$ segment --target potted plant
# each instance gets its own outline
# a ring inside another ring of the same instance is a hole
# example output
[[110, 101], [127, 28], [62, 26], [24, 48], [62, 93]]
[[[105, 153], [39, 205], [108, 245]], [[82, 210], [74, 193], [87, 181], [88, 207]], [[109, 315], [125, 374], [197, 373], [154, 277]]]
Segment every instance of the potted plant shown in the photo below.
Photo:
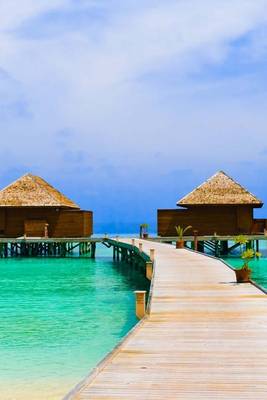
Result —
[[149, 225], [146, 223], [144, 223], [140, 225], [140, 238], [147, 239], [148, 237], [148, 229]]
[[180, 240], [176, 241], [176, 247], [177, 249], [181, 249], [184, 248], [184, 236], [185, 232], [186, 232], [190, 229], [192, 229], [192, 226], [188, 226], [184, 228], [179, 225], [180, 226], [175, 226], [176, 231], [179, 239]]
[[240, 283], [249, 282], [250, 280], [251, 275], [252, 271], [249, 267], [249, 261], [257, 257], [259, 258], [261, 255], [261, 253], [257, 252], [254, 250], [250, 248], [248, 248], [244, 251], [242, 251], [242, 246], [247, 245], [249, 241], [248, 240], [245, 236], [241, 235], [235, 239], [235, 242], [240, 244], [241, 253], [241, 257], [244, 262], [241, 268], [235, 270], [236, 278], [237, 282]]

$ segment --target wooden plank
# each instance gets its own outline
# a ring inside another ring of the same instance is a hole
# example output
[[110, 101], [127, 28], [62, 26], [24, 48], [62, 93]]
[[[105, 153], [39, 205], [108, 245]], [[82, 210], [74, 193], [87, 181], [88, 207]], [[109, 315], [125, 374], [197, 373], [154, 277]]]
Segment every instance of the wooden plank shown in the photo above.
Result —
[[77, 388], [64, 399], [110, 399], [114, 400], [123, 399], [225, 399], [267, 399], [267, 310], [266, 295], [251, 283], [236, 285], [234, 272], [220, 261], [203, 255], [184, 250], [177, 250], [171, 245], [142, 241], [144, 251], [148, 254], [151, 247], [155, 248], [155, 269], [150, 314], [104, 362]]

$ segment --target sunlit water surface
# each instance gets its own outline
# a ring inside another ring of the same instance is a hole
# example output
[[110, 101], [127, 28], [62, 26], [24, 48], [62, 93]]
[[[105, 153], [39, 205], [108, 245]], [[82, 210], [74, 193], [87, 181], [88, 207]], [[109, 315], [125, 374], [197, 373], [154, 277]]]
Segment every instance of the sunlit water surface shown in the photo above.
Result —
[[0, 259], [0, 352], [1, 362], [0, 385], [0, 399], [5, 400], [47, 400], [60, 399], [90, 371], [119, 341], [136, 323], [133, 291], [137, 289], [148, 289], [147, 283], [142, 276], [125, 265], [116, 266], [109, 256], [99, 257], [101, 251], [98, 247], [96, 260], [82, 258], [50, 259], [46, 258], [18, 259]]

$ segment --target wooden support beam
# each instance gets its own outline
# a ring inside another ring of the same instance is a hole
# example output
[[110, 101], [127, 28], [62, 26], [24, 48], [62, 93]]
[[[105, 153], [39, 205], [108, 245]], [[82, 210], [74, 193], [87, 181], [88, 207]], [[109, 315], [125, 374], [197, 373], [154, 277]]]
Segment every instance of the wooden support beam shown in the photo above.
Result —
[[153, 264], [155, 257], [155, 249], [150, 249], [150, 259]]
[[153, 263], [151, 262], [146, 262], [146, 277], [148, 280], [152, 280], [153, 272]]
[[198, 231], [196, 230], [193, 231], [194, 237], [194, 250], [197, 251], [198, 249]]
[[204, 242], [202, 241], [198, 241], [197, 246], [197, 250], [200, 252], [204, 253]]
[[229, 246], [228, 245], [228, 240], [224, 240], [226, 241], [222, 241], [220, 242], [221, 252], [222, 255], [227, 255], [228, 253]]
[[137, 318], [141, 319], [145, 316], [146, 304], [146, 291], [135, 291], [136, 301], [136, 314]]

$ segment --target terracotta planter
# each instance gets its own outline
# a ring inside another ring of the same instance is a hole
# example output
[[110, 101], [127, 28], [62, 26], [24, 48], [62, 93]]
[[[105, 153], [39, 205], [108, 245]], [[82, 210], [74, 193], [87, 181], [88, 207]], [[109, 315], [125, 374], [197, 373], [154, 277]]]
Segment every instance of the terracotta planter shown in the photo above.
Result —
[[241, 283], [248, 282], [250, 281], [251, 273], [252, 271], [248, 268], [244, 268], [236, 270], [235, 271], [237, 283]]
[[180, 240], [176, 242], [176, 249], [183, 249], [184, 247], [184, 241], [182, 240]]
[[144, 233], [143, 235], [143, 239], [147, 239], [148, 237], [148, 233]]

